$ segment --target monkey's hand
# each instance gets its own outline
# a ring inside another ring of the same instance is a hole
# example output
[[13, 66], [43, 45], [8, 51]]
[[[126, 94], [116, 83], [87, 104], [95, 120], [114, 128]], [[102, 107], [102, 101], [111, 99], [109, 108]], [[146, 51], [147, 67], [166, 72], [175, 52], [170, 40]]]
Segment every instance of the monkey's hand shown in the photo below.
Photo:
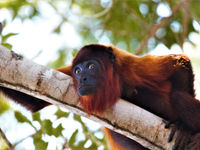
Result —
[[[194, 150], [189, 148], [186, 148], [192, 136], [191, 131], [190, 131], [183, 127], [179, 121], [174, 121], [172, 122], [168, 122], [165, 127], [167, 128], [172, 127], [172, 130], [168, 139], [168, 142], [171, 142], [175, 136], [174, 136], [176, 132], [177, 135], [175, 141], [175, 143], [172, 149], [173, 150]], [[200, 133], [199, 136], [199, 137], [200, 140], [200, 136]], [[200, 143], [199, 139], [199, 141], [199, 145]], [[193, 149], [196, 150], [198, 149]], [[198, 150], [200, 150], [199, 148]]]
[[200, 150], [200, 132], [197, 133], [193, 134], [195, 135], [192, 135], [190, 142], [189, 140], [189, 144], [188, 144], [186, 149], [191, 150]]

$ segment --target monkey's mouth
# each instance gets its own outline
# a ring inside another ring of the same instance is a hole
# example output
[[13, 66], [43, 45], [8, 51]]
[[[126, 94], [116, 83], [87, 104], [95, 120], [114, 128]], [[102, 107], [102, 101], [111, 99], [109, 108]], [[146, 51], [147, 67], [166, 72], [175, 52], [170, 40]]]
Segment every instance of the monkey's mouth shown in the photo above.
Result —
[[83, 86], [79, 86], [78, 91], [78, 92], [80, 96], [84, 96], [88, 95], [93, 94], [95, 93], [96, 89], [94, 85], [81, 85]]
[[82, 85], [78, 87], [80, 88], [78, 89], [85, 88], [94, 88], [96, 86], [92, 85]]

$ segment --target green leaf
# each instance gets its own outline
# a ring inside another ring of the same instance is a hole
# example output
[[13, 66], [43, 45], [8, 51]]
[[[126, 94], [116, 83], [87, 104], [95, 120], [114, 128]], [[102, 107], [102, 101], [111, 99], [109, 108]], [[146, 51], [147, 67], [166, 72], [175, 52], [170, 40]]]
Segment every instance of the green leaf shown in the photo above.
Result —
[[56, 115], [58, 119], [63, 117], [67, 118], [69, 115], [69, 113], [62, 111], [59, 107], [57, 111], [55, 114]]
[[76, 141], [76, 137], [78, 133], [78, 129], [76, 129], [74, 133], [72, 135], [69, 140], [69, 146], [72, 147], [73, 147], [73, 146]]
[[2, 43], [0, 44], [9, 49], [12, 49], [12, 45], [8, 43]]
[[58, 35], [61, 31], [61, 26], [62, 24], [58, 25], [53, 31], [54, 33], [55, 31]]
[[38, 112], [34, 113], [32, 116], [34, 121], [36, 121], [41, 122], [40, 113]]
[[97, 149], [99, 147], [95, 144], [97, 143], [92, 143], [92, 145], [87, 149]]
[[84, 140], [79, 142], [77, 147], [81, 147], [80, 148], [84, 147], [84, 146], [88, 139], [86, 139]]
[[8, 150], [8, 146], [5, 141], [1, 136], [0, 139], [0, 149], [3, 150]]
[[78, 52], [77, 48], [76, 50], [75, 48], [72, 52], [72, 56], [75, 56]]
[[4, 96], [0, 93], [0, 114], [1, 114], [8, 110], [10, 107], [9, 103]]
[[53, 134], [53, 130], [52, 123], [50, 120], [43, 120], [41, 124], [42, 125], [42, 129], [41, 127], [43, 133], [45, 133], [49, 135], [52, 135]]
[[9, 33], [9, 34], [2, 36], [2, 42], [5, 42], [9, 37], [17, 35], [19, 33]]
[[88, 133], [88, 129], [84, 122], [82, 121], [80, 116], [75, 114], [74, 114], [73, 118], [75, 118], [73, 119], [77, 121], [82, 125], [83, 131], [84, 133]]
[[39, 132], [33, 136], [33, 142], [35, 146], [35, 149], [37, 150], [46, 150], [48, 145], [48, 143], [42, 140], [42, 136], [40, 132]]
[[53, 134], [53, 135], [57, 137], [62, 135], [62, 130], [64, 129], [61, 124], [57, 127], [55, 129], [54, 127]]
[[13, 112], [15, 113], [15, 118], [16, 118], [18, 122], [22, 123], [26, 122], [33, 126], [30, 120], [20, 112], [18, 111]]
[[60, 49], [58, 52], [58, 58], [55, 59], [57, 60], [51, 61], [46, 65], [53, 68], [57, 68], [66, 64], [65, 63], [67, 57], [67, 53], [68, 53], [67, 49]]

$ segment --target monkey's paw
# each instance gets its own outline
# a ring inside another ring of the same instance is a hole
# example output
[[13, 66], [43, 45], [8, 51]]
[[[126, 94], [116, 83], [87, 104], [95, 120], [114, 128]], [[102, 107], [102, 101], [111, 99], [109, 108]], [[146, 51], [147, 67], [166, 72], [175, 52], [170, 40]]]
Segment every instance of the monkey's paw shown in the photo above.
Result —
[[[187, 146], [188, 148], [188, 144], [191, 139], [192, 136], [191, 131], [190, 131], [183, 127], [179, 121], [175, 121], [173, 122], [168, 122], [165, 127], [167, 128], [171, 127], [172, 129], [168, 139], [168, 142], [171, 142], [175, 136], [175, 132], [177, 135], [175, 141], [175, 143], [172, 150], [192, 150], [194, 149], [186, 148]], [[200, 133], [199, 135], [199, 140], [200, 138]], [[197, 150], [198, 149], [196, 149], [193, 150]], [[200, 144], [200, 139], [199, 142]], [[199, 148], [198, 150], [199, 150], [200, 150]]]
[[196, 134], [192, 135], [190, 142], [188, 144], [186, 149], [189, 150], [200, 150], [200, 132], [198, 133], [194, 133]]

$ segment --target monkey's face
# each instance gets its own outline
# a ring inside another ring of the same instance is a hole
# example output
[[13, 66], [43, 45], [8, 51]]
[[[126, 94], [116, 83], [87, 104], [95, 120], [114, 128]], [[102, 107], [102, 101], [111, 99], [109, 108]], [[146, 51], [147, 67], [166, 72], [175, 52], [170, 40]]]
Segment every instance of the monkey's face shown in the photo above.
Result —
[[97, 61], [92, 59], [90, 60], [84, 61], [78, 64], [73, 67], [73, 73], [76, 80], [78, 84], [77, 87], [78, 93], [80, 96], [84, 96], [94, 94], [96, 93], [98, 88], [100, 84], [100, 80], [99, 78], [102, 70], [101, 67], [100, 63]]

